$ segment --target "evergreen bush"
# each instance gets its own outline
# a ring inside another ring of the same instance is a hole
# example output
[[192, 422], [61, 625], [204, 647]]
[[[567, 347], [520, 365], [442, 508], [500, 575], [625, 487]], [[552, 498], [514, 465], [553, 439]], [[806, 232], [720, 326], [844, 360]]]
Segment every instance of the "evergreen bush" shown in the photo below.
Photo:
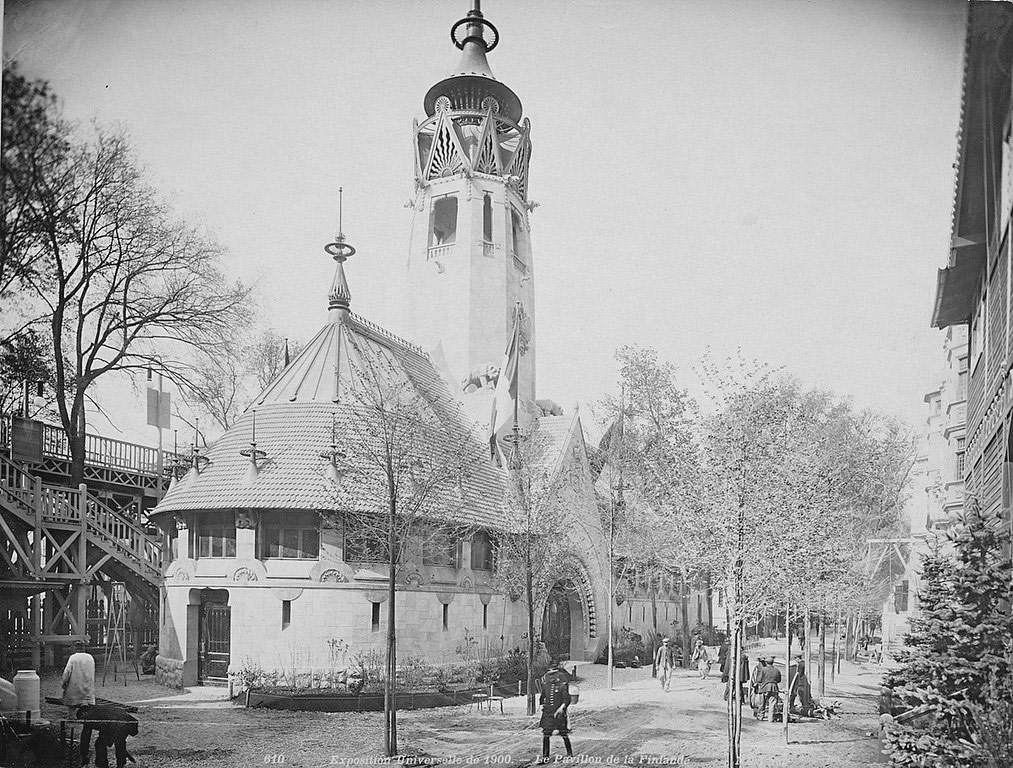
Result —
[[904, 726], [894, 723], [887, 726], [886, 737], [892, 765], [932, 768], [1008, 766], [1009, 740], [1002, 747], [1003, 729], [1009, 729], [1013, 705], [1010, 701], [1013, 668], [1010, 606], [1013, 602], [1013, 568], [1005, 554], [1010, 538], [1008, 524], [1001, 513], [987, 514], [969, 497], [961, 525], [949, 535], [954, 547], [952, 557], [937, 551], [924, 558], [923, 583], [919, 596], [919, 617], [914, 619], [901, 656], [902, 668], [889, 675], [886, 682], [896, 688], [896, 698], [911, 708], [925, 706], [929, 712], [928, 724]]

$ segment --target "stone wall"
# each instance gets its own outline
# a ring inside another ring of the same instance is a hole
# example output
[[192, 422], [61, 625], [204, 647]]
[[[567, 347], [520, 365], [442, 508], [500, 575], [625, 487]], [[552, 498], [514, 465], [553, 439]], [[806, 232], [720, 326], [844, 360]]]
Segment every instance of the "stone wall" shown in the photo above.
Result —
[[184, 663], [182, 660], [170, 658], [159, 655], [156, 656], [155, 677], [156, 683], [175, 689], [183, 689], [183, 677]]

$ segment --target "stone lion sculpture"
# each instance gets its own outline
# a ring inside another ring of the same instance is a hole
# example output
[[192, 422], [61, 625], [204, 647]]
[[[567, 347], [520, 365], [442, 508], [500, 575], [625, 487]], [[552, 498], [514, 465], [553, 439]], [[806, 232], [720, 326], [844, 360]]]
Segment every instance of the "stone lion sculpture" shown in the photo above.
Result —
[[500, 367], [492, 363], [487, 364], [473, 368], [467, 376], [461, 380], [462, 390], [466, 392], [473, 392], [488, 387], [495, 387], [500, 373]]

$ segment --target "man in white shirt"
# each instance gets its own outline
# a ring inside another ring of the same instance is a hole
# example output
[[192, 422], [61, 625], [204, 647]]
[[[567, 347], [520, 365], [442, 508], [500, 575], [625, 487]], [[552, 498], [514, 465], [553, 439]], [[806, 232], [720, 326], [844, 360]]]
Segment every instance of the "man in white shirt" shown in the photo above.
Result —
[[74, 643], [75, 651], [68, 660], [62, 677], [63, 695], [62, 702], [68, 708], [71, 720], [75, 718], [80, 707], [95, 704], [94, 688], [95, 684], [95, 660], [86, 650], [86, 644], [79, 640]]

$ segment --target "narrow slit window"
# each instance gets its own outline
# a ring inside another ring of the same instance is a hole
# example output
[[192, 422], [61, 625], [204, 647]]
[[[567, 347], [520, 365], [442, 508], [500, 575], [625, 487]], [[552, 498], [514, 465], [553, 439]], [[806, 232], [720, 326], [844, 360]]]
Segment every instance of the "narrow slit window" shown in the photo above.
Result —
[[449, 629], [449, 604], [442, 604], [442, 622], [443, 630], [446, 631]]
[[483, 629], [488, 629], [488, 605], [483, 605]]
[[282, 600], [282, 629], [285, 629], [289, 627], [291, 623], [291, 600]]
[[483, 207], [483, 238], [486, 243], [493, 243], [493, 216], [491, 195], [487, 192], [484, 196]]
[[379, 632], [380, 626], [380, 609], [381, 603], [374, 602], [370, 604], [372, 608], [371, 615], [371, 631], [375, 632]]

